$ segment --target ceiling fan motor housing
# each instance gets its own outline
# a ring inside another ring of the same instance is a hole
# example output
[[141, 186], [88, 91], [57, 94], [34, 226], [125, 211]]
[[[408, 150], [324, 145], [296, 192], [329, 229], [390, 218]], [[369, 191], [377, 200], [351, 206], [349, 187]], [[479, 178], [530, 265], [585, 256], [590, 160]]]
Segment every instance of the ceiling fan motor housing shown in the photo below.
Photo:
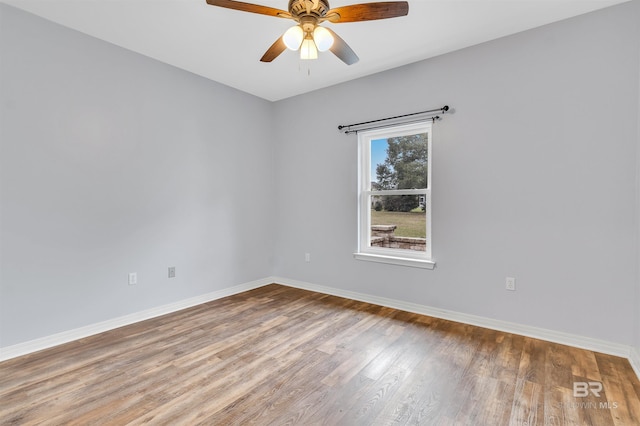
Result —
[[318, 19], [324, 17], [330, 9], [328, 1], [324, 0], [290, 0], [288, 8], [289, 12], [298, 23], [303, 16], [313, 16]]

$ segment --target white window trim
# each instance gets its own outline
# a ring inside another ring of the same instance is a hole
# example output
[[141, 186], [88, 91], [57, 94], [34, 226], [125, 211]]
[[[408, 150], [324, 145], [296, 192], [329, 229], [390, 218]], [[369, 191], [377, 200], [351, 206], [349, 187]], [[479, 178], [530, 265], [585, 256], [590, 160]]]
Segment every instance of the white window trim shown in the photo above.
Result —
[[[432, 256], [432, 234], [431, 230], [432, 218], [432, 205], [431, 201], [432, 181], [431, 175], [432, 167], [432, 122], [423, 122], [367, 131], [358, 132], [358, 250], [354, 255], [355, 259], [390, 264], [431, 269], [435, 269], [435, 262]], [[418, 133], [428, 133], [428, 156], [427, 179], [428, 187], [424, 189], [413, 189], [372, 191], [370, 174], [371, 162], [370, 142], [376, 139], [387, 138]], [[371, 209], [370, 195], [412, 195], [425, 195], [426, 207], [426, 252], [419, 252], [411, 250], [370, 247]]]

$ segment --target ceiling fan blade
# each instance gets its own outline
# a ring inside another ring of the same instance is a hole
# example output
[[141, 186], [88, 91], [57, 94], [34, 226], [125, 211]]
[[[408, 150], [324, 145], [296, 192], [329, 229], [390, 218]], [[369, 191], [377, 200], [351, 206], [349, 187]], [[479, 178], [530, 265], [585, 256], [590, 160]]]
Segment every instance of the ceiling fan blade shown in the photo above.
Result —
[[242, 11], [255, 13], [265, 15], [286, 18], [292, 18], [291, 14], [283, 10], [278, 9], [266, 6], [259, 5], [237, 1], [229, 0], [205, 0], [210, 5], [226, 8]]
[[326, 20], [336, 23], [356, 22], [392, 18], [408, 15], [409, 6], [407, 1], [390, 1], [388, 2], [379, 2], [350, 5], [329, 10], [326, 16]]
[[287, 48], [284, 42], [282, 37], [279, 37], [265, 53], [260, 60], [262, 62], [271, 62], [279, 56]]
[[337, 35], [334, 31], [330, 29], [325, 27], [331, 34], [334, 39], [334, 43], [330, 49], [332, 53], [333, 53], [347, 65], [351, 65], [359, 61], [359, 58], [356, 54], [342, 38]]

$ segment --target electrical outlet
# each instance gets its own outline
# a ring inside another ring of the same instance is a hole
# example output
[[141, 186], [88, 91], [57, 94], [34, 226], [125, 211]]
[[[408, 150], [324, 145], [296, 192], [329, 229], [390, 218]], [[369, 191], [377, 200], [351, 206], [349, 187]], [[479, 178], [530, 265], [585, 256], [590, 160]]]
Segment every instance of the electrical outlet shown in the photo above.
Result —
[[305, 253], [305, 262], [307, 262], [307, 263], [311, 261], [311, 257], [310, 253]]
[[175, 278], [176, 274], [176, 268], [174, 267], [169, 267], [168, 270], [168, 278]]
[[513, 291], [517, 290], [516, 289], [516, 279], [513, 277], [506, 277], [506, 290]]
[[133, 285], [137, 284], [137, 273], [133, 272], [135, 273], [129, 273], [128, 276], [128, 283], [129, 285]]

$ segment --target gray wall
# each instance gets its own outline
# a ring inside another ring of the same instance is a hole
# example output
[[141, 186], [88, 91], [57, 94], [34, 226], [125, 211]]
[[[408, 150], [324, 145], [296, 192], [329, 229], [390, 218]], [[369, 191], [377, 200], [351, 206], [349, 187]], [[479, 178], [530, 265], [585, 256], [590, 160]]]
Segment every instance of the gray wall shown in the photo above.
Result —
[[[273, 243], [270, 226], [274, 203], [266, 188], [273, 186], [271, 103], [70, 30], [4, 5], [0, 5], [1, 104], [0, 187], [1, 222], [0, 305], [0, 346], [6, 346], [214, 291], [271, 275]], [[139, 284], [129, 287], [126, 274], [137, 271]], [[177, 278], [167, 280], [167, 266], [177, 267]]]
[[[636, 152], [638, 145], [638, 94], [640, 22], [639, 1], [571, 19], [323, 90], [276, 103], [276, 154], [278, 218], [276, 275], [410, 302], [627, 344], [634, 344], [637, 274]], [[336, 125], [439, 107], [446, 103], [456, 110], [434, 126], [433, 179], [433, 252], [438, 266], [432, 271], [357, 261], [351, 257], [356, 248], [356, 136], [339, 135]], [[517, 292], [505, 292], [505, 276], [517, 277]], [[300, 111], [307, 111], [314, 127], [308, 132], [308, 122], [299, 120]], [[304, 252], [311, 252], [311, 263], [304, 262]]]
[[[638, 117], [637, 122], [638, 140], [637, 147], [638, 145], [637, 156], [637, 177], [636, 212], [638, 239], [637, 253], [638, 257], [637, 270], [637, 283], [635, 299], [636, 306], [635, 317], [635, 322], [636, 326], [635, 333], [635, 345], [637, 354], [640, 355], [640, 71], [637, 79], [639, 79], [638, 90]], [[640, 8], [640, 0], [635, 0], [636, 5]], [[640, 46], [638, 46], [638, 54], [640, 57]]]

